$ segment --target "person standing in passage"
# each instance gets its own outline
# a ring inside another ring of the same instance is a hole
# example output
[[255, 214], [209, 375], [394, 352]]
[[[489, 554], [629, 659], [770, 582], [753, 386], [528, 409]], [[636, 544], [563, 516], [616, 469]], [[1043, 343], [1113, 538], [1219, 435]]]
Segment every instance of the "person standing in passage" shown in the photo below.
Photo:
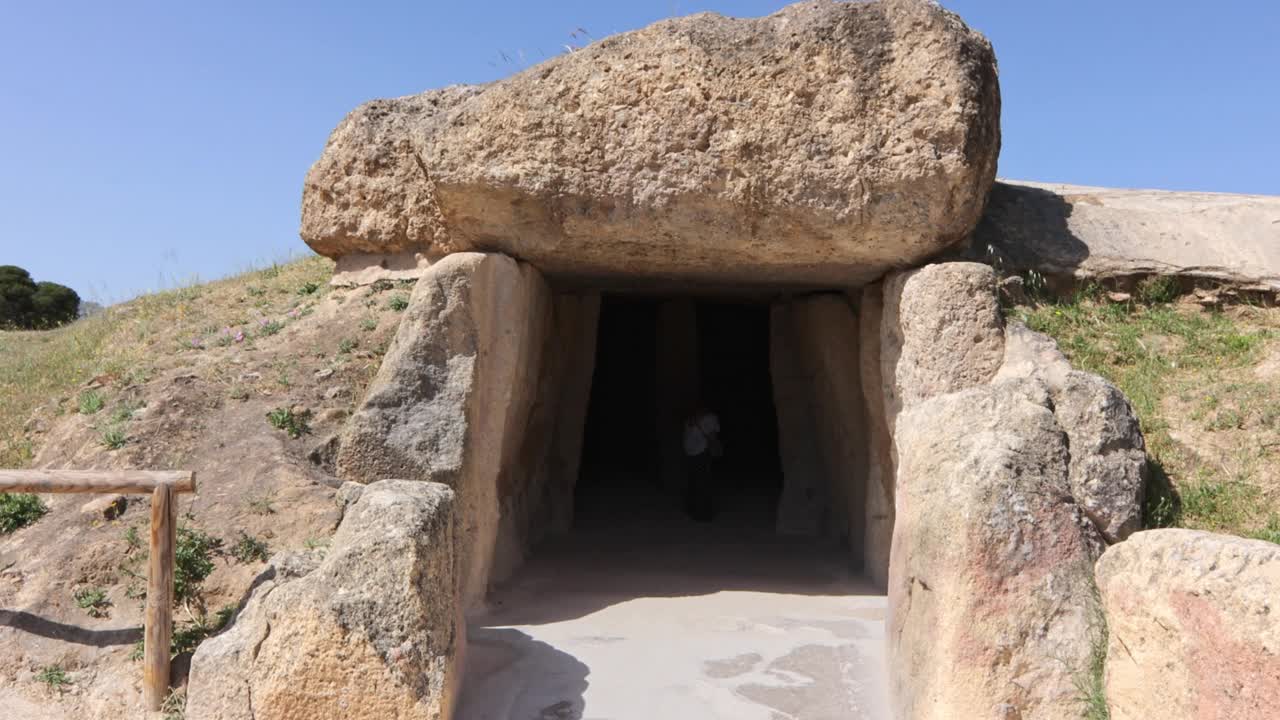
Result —
[[720, 423], [717, 415], [704, 407], [699, 407], [685, 419], [683, 434], [683, 443], [689, 469], [686, 498], [686, 511], [697, 522], [709, 522], [714, 515], [714, 461], [724, 453], [720, 440]]

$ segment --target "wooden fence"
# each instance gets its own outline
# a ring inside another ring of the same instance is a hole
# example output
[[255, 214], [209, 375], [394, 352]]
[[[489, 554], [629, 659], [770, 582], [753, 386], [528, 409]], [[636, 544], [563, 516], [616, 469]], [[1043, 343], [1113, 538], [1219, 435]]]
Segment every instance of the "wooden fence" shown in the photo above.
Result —
[[145, 614], [143, 691], [145, 704], [150, 711], [159, 710], [167, 694], [170, 678], [170, 649], [172, 633], [172, 605], [174, 586], [174, 563], [176, 539], [176, 494], [196, 492], [195, 472], [182, 471], [70, 471], [0, 470], [0, 493], [87, 493], [152, 494], [151, 508], [148, 577]]

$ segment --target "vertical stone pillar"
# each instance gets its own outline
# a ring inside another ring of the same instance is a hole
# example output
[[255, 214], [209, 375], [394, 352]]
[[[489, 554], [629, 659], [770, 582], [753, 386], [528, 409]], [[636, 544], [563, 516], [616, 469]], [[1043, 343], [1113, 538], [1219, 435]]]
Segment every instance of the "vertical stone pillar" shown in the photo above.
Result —
[[771, 314], [771, 364], [779, 423], [779, 437], [784, 469], [784, 486], [779, 506], [778, 531], [825, 535], [845, 540], [851, 549], [853, 566], [862, 566], [867, 465], [865, 410], [859, 368], [859, 341], [857, 317], [846, 296], [837, 294], [821, 294], [802, 297], [776, 306]]
[[784, 479], [777, 510], [776, 529], [781, 535], [822, 536], [830, 521], [831, 503], [827, 472], [818, 443], [818, 431], [813, 409], [813, 375], [806, 354], [807, 343], [801, 341], [803, 329], [797, 317], [799, 311], [793, 301], [776, 302], [770, 309], [770, 373], [777, 418], [779, 447]]
[[433, 264], [417, 285], [396, 336], [364, 400], [343, 433], [336, 465], [340, 478], [366, 483], [392, 478], [440, 482], [456, 490], [460, 591], [463, 609], [482, 603], [489, 583], [501, 521], [500, 474], [516, 462], [534, 399], [550, 317], [551, 292], [536, 269], [499, 254], [455, 253]]
[[574, 509], [574, 494], [579, 474], [586, 419], [595, 364], [598, 327], [601, 300], [599, 294], [577, 296], [558, 296], [556, 304], [556, 330], [552, 337], [557, 346], [551, 353], [562, 355], [563, 371], [560, 382], [559, 403], [549, 462], [549, 481], [547, 499], [547, 520], [549, 532], [566, 533], [571, 527]]
[[864, 554], [864, 572], [878, 587], [887, 588], [890, 553], [895, 516], [894, 497], [894, 468], [891, 437], [887, 420], [883, 377], [881, 373], [881, 324], [884, 305], [882, 284], [877, 283], [864, 288], [859, 306], [860, 356], [861, 382], [866, 409], [868, 462], [865, 517]]
[[687, 481], [683, 450], [682, 428], [684, 419], [698, 400], [700, 390], [696, 304], [688, 298], [662, 302], [658, 308], [656, 328], [657, 335], [656, 368], [657, 385], [656, 402], [656, 433], [660, 465], [659, 477], [663, 488], [676, 492], [683, 492]]

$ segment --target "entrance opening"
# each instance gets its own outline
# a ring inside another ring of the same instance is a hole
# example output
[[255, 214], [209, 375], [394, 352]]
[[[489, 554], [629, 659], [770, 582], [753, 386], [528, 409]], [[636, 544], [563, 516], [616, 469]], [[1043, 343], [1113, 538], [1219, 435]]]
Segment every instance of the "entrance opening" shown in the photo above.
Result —
[[769, 306], [762, 304], [604, 297], [601, 308], [596, 356], [575, 505], [575, 528], [609, 524], [644, 513], [650, 516], [683, 511], [688, 499], [690, 474], [698, 471], [683, 447], [685, 421], [701, 409], [713, 413], [719, 421], [723, 453], [710, 464], [710, 517], [700, 519], [772, 532], [783, 478], [769, 364]]
[[[883, 658], [886, 600], [880, 589], [858, 575], [853, 550], [861, 540], [845, 517], [864, 508], [847, 488], [861, 481], [861, 431], [856, 316], [845, 294], [829, 293], [762, 302], [610, 295], [600, 297], [592, 377], [567, 377], [580, 388], [572, 426], [582, 428], [576, 471], [549, 481], [555, 504], [571, 509], [572, 519], [538, 545], [511, 578], [491, 591], [486, 608], [469, 619], [465, 679], [457, 717], [476, 720], [516, 718], [671, 718], [709, 720], [756, 718], [887, 718], [887, 683]], [[690, 479], [708, 477], [685, 453], [685, 420], [701, 406], [718, 415], [724, 454], [711, 464], [711, 518], [688, 511]]]

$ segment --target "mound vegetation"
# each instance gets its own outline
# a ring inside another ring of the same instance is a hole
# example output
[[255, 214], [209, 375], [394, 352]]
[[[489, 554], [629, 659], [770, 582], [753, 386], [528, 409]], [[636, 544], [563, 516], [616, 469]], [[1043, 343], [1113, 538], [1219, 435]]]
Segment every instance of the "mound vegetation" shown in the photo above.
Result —
[[1126, 393], [1140, 418], [1152, 462], [1153, 478], [1145, 509], [1148, 527], [1186, 527], [1280, 542], [1280, 378], [1280, 309], [1260, 304], [1203, 307], [1194, 296], [1181, 296], [1174, 283], [1154, 278], [1138, 285], [1134, 292], [1123, 296], [1092, 285], [1062, 299], [1042, 297], [1008, 310], [1008, 314], [1055, 338], [1074, 366], [1106, 377]]

